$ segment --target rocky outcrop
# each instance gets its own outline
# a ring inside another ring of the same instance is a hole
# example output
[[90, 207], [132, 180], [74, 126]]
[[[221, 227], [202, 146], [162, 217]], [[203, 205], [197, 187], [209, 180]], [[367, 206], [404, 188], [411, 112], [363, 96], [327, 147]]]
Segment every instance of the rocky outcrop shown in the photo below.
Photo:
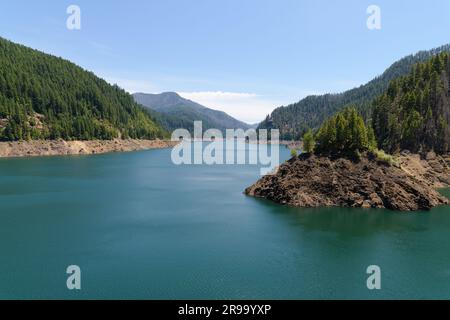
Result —
[[402, 152], [397, 161], [403, 170], [408, 174], [419, 180], [423, 183], [436, 189], [448, 187], [450, 184], [450, 155], [445, 156], [437, 155], [433, 152], [430, 152], [421, 156], [417, 154], [410, 154], [406, 152]]
[[178, 142], [162, 140], [137, 140], [129, 139], [125, 140], [119, 139], [114, 140], [104, 140], [82, 141], [68, 141], [60, 140], [48, 141], [44, 140], [36, 141], [6, 142], [0, 142], [0, 158], [5, 157], [17, 157], [40, 156], [69, 155], [79, 155], [96, 154], [116, 152], [125, 152], [161, 148], [167, 148], [175, 146]]
[[275, 174], [266, 176], [245, 191], [246, 195], [264, 198], [282, 204], [300, 207], [316, 207], [329, 206], [372, 208], [383, 208], [402, 211], [428, 210], [436, 206], [448, 204], [448, 200], [435, 190], [433, 183], [427, 183], [402, 169], [400, 165], [392, 166], [378, 162], [375, 158], [364, 157], [357, 162], [342, 158], [333, 160], [327, 157], [300, 155], [281, 165]]

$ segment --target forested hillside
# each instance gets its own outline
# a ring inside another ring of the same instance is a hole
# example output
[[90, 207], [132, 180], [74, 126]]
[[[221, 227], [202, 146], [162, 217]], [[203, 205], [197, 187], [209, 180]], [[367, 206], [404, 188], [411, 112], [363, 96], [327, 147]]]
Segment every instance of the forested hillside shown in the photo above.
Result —
[[0, 38], [0, 140], [54, 139], [81, 140], [123, 138], [143, 138], [150, 139], [162, 137], [167, 133], [151, 117], [146, 111], [138, 105], [128, 93], [116, 86], [112, 86], [103, 80], [75, 65], [67, 61], [11, 42]]
[[434, 150], [439, 153], [449, 152], [450, 137], [450, 53], [442, 53], [423, 63], [417, 64], [409, 75], [397, 79], [391, 82], [387, 91], [373, 103], [373, 126], [378, 139], [379, 147], [389, 152], [394, 152], [404, 148], [413, 152]]
[[429, 51], [423, 51], [416, 54], [404, 58], [395, 63], [380, 76], [371, 81], [365, 85], [345, 92], [340, 94], [330, 94], [318, 96], [310, 96], [297, 103], [285, 107], [281, 107], [277, 109], [260, 124], [259, 128], [273, 128], [280, 129], [281, 138], [288, 140], [295, 139], [300, 139], [305, 131], [309, 128], [317, 128], [328, 118], [348, 105], [353, 105], [366, 119], [370, 118], [371, 107], [373, 99], [381, 95], [387, 89], [390, 82], [399, 77], [408, 74], [416, 63], [423, 62], [440, 53], [450, 51], [450, 45], [446, 45]]

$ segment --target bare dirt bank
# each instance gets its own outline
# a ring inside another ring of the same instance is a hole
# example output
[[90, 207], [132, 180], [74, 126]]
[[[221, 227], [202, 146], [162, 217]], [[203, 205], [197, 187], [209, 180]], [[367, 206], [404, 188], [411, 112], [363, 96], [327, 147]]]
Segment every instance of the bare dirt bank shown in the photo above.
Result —
[[446, 188], [450, 187], [450, 155], [437, 155], [433, 152], [429, 152], [428, 154], [421, 156], [417, 154], [403, 154], [398, 157], [398, 162], [402, 170], [419, 181], [435, 189]]
[[129, 139], [125, 140], [118, 139], [114, 140], [103, 140], [81, 141], [69, 141], [59, 140], [45, 141], [41, 140], [33, 141], [7, 142], [0, 142], [0, 158], [11, 157], [49, 156], [62, 155], [78, 155], [97, 154], [117, 152], [127, 152], [152, 149], [169, 148], [175, 146], [177, 142], [162, 140], [139, 140]]

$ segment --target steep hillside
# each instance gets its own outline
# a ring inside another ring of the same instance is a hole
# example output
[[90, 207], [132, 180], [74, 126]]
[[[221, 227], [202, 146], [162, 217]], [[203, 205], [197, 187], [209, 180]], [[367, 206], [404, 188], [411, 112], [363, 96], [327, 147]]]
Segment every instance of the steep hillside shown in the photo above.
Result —
[[193, 131], [193, 121], [202, 121], [204, 130], [211, 128], [215, 128], [223, 131], [227, 129], [235, 129], [239, 128], [246, 129], [250, 128], [250, 125], [235, 119], [224, 112], [210, 109], [190, 100], [183, 98], [176, 93], [172, 92], [166, 92], [168, 93], [156, 94], [135, 93], [134, 96], [135, 101], [153, 111], [154, 117], [158, 119], [163, 125], [166, 130], [171, 131], [180, 128], [184, 128]]
[[133, 97], [117, 86], [112, 86], [92, 73], [85, 70], [68, 61], [11, 42], [0, 38], [0, 140], [58, 139], [73, 140], [109, 139], [118, 137], [153, 139], [168, 134], [151, 117], [144, 109], [134, 102]]
[[442, 52], [450, 52], [450, 45], [446, 45], [429, 51], [423, 51], [416, 54], [408, 56], [398, 61], [386, 70], [383, 74], [364, 85], [345, 92], [340, 94], [330, 94], [318, 96], [310, 96], [294, 104], [284, 107], [277, 108], [267, 119], [260, 124], [259, 128], [275, 128], [279, 129], [283, 139], [299, 139], [308, 128], [316, 128], [320, 126], [323, 121], [347, 105], [351, 104], [355, 106], [366, 118], [370, 118], [371, 105], [372, 101], [386, 90], [391, 81], [410, 72], [414, 64], [428, 60], [433, 56]]
[[390, 152], [394, 152], [404, 149], [421, 153], [432, 150], [442, 154], [449, 152], [450, 140], [450, 53], [442, 53], [423, 63], [417, 64], [409, 75], [400, 78], [391, 82], [388, 89], [382, 96], [375, 100], [372, 120], [379, 147]]

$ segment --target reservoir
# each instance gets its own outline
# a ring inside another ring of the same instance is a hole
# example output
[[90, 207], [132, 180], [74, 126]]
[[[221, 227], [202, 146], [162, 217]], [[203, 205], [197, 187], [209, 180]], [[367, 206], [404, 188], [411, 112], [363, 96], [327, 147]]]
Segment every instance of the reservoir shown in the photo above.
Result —
[[[401, 213], [379, 210], [329, 208], [315, 209], [291, 208], [244, 196], [243, 190], [260, 178], [260, 168], [255, 165], [174, 165], [171, 161], [171, 149], [163, 149], [132, 153], [0, 160], [0, 299], [296, 299], [405, 299], [450, 298], [450, 207], [435, 208], [431, 212]], [[66, 286], [66, 267], [77, 264], [81, 269], [82, 290], [69, 291]], [[374, 264], [381, 268], [381, 290], [368, 290], [366, 268]], [[280, 147], [280, 158], [285, 161], [291, 154], [285, 147]]]

